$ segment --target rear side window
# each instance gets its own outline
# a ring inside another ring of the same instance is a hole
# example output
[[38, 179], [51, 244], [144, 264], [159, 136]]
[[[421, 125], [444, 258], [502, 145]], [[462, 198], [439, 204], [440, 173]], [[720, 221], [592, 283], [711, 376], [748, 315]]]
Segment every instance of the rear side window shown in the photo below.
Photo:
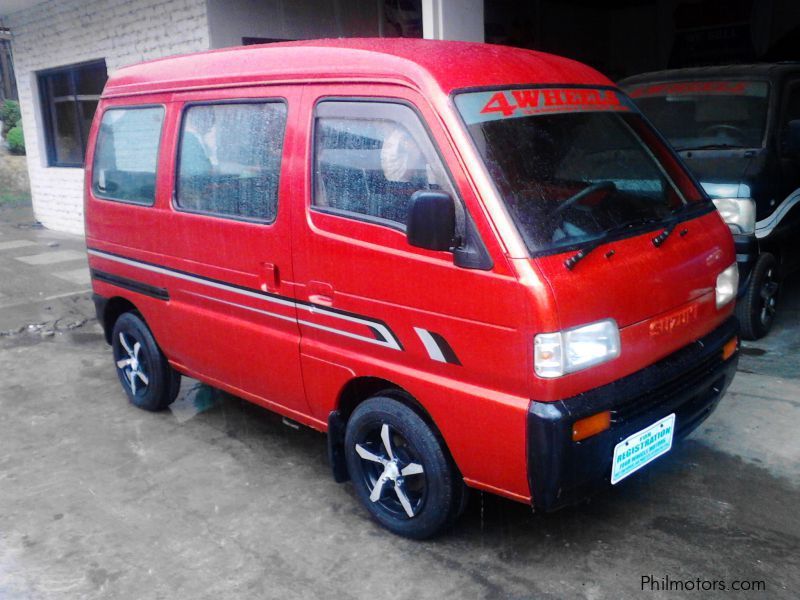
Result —
[[185, 110], [181, 130], [176, 197], [176, 205], [183, 210], [263, 222], [272, 222], [277, 214], [278, 186], [286, 116], [286, 105], [280, 102], [237, 103], [190, 106]]
[[417, 114], [409, 107], [397, 103], [325, 101], [319, 104], [316, 111], [315, 142], [314, 191], [313, 205], [318, 210], [348, 214], [354, 217], [401, 229], [405, 228], [409, 202], [414, 192], [421, 190], [443, 190], [456, 197], [437, 153]]
[[155, 195], [156, 170], [158, 159], [158, 151], [164, 112], [164, 107], [145, 107], [141, 108], [118, 108], [106, 110], [102, 118], [95, 151], [92, 183], [94, 195], [104, 198], [148, 205], [153, 204]]

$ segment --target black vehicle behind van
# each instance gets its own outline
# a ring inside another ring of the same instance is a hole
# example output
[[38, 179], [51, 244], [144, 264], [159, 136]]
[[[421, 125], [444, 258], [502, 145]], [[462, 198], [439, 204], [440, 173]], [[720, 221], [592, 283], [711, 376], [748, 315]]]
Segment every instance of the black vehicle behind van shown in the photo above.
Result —
[[670, 142], [713, 200], [734, 235], [740, 272], [740, 289], [737, 312], [745, 339], [757, 339], [767, 334], [773, 322], [782, 278], [800, 264], [800, 62], [678, 69], [644, 74], [625, 79], [619, 83], [644, 113]]

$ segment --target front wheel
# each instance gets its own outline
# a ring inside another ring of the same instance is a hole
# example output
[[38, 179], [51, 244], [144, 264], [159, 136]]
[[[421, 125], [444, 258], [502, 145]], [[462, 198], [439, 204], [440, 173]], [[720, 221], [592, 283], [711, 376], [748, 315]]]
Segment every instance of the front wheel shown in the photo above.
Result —
[[740, 323], [742, 339], [755, 340], [765, 337], [772, 327], [777, 307], [778, 294], [780, 290], [780, 283], [778, 277], [778, 266], [775, 257], [769, 253], [761, 253], [754, 267], [751, 280], [745, 293], [736, 306], [736, 314]]
[[421, 539], [433, 536], [452, 521], [463, 508], [465, 490], [463, 482], [451, 462], [441, 441], [420, 416], [409, 407], [391, 398], [376, 396], [358, 406], [348, 422], [345, 437], [346, 458], [349, 473], [360, 501], [377, 521], [392, 532], [405, 537]]

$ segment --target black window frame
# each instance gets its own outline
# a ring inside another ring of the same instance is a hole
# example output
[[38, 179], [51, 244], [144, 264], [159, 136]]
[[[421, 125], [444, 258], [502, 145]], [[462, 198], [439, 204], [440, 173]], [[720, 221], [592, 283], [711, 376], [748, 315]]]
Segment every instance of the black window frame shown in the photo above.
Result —
[[[186, 101], [181, 108], [177, 126], [177, 135], [174, 153], [174, 167], [170, 205], [175, 212], [200, 215], [247, 223], [263, 225], [273, 225], [277, 220], [281, 204], [280, 199], [280, 190], [285, 156], [285, 152], [289, 119], [289, 107], [288, 98], [281, 96], [266, 98], [241, 98], [195, 101]], [[282, 135], [281, 154], [276, 189], [275, 217], [271, 219], [267, 219], [192, 209], [181, 206], [178, 202], [181, 152], [186, 114], [192, 107], [246, 104], [283, 104], [286, 109]]]
[[788, 124], [792, 119], [788, 118], [789, 105], [792, 93], [800, 93], [800, 72], [791, 74], [783, 86], [777, 120], [775, 137], [778, 143], [778, 148], [781, 158], [791, 158], [787, 152], [786, 147], [788, 128]]
[[[314, 104], [312, 115], [312, 125], [310, 135], [311, 165], [309, 186], [310, 194], [309, 211], [315, 212], [392, 229], [405, 235], [407, 229], [406, 224], [376, 216], [328, 206], [315, 205], [316, 193], [315, 173], [317, 172], [318, 158], [316, 145], [318, 120], [325, 117], [319, 114], [320, 105], [329, 103], [348, 104], [358, 103], [368, 105], [397, 105], [410, 109], [418, 120], [439, 160], [445, 175], [453, 191], [453, 199], [457, 208], [457, 235], [463, 237], [466, 230], [465, 223], [470, 217], [452, 173], [426, 120], [416, 105], [404, 99], [388, 97], [340, 96], [319, 97]], [[360, 115], [360, 119], [369, 118], [365, 115]]]
[[[47, 167], [76, 168], [84, 168], [89, 136], [84, 137], [81, 125], [82, 121], [80, 109], [80, 101], [95, 101], [99, 102], [102, 94], [77, 94], [76, 85], [76, 75], [79, 70], [101, 66], [106, 70], [106, 82], [108, 78], [108, 71], [105, 59], [98, 59], [44, 70], [36, 72], [37, 82], [44, 127]], [[70, 93], [65, 96], [58, 96], [65, 102], [70, 102], [73, 106], [75, 120], [79, 142], [81, 146], [83, 158], [81, 162], [58, 161], [55, 139], [56, 131], [55, 123], [56, 115], [55, 106], [56, 100], [52, 95], [48, 81], [50, 76], [67, 73]]]
[[144, 207], [151, 207], [155, 205], [158, 194], [158, 182], [161, 159], [162, 145], [164, 137], [164, 126], [167, 121], [168, 112], [165, 104], [153, 103], [155, 104], [120, 105], [108, 106], [103, 109], [100, 116], [100, 124], [102, 124], [102, 120], [108, 112], [123, 110], [137, 110], [158, 108], [162, 108], [162, 118], [159, 133], [159, 137], [156, 150], [155, 188], [152, 202], [142, 202], [133, 200], [116, 198], [99, 191], [96, 187], [94, 179], [97, 166], [99, 131], [96, 137], [92, 165], [90, 185], [93, 197], [98, 199]]

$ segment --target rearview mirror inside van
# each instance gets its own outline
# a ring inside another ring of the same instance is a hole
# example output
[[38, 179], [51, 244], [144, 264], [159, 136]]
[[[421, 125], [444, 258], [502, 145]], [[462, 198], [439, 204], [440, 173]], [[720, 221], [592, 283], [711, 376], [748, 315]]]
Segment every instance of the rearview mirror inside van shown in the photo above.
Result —
[[414, 193], [411, 197], [407, 220], [407, 238], [410, 245], [431, 250], [446, 251], [452, 248], [456, 225], [454, 200], [449, 194], [439, 191], [422, 190]]

